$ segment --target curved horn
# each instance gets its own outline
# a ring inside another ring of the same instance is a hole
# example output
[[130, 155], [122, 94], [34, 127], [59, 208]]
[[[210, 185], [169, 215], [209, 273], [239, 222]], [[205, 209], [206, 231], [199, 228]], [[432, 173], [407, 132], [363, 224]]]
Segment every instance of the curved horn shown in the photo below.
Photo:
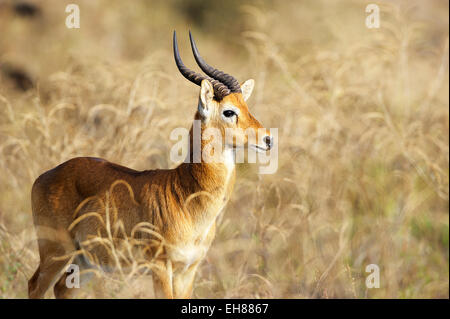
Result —
[[214, 94], [219, 101], [225, 96], [231, 93], [229, 88], [218, 80], [207, 77], [197, 73], [191, 70], [185, 66], [181, 59], [178, 48], [177, 42], [176, 31], [174, 31], [173, 38], [173, 44], [174, 56], [176, 64], [180, 72], [185, 78], [194, 83], [200, 86], [203, 79], [208, 79], [213, 86]]
[[239, 82], [232, 76], [212, 67], [206, 63], [200, 55], [197, 48], [191, 32], [189, 32], [190, 41], [194, 56], [197, 63], [204, 72], [211, 77], [225, 84], [232, 92], [237, 93], [241, 93], [241, 88]]

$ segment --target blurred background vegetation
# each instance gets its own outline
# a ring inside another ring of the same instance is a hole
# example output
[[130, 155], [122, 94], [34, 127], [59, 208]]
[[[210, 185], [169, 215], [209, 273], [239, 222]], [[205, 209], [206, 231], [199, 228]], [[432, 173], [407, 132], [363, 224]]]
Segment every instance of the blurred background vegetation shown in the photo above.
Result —
[[[178, 31], [180, 50], [186, 66], [196, 69], [188, 42], [188, 29], [192, 31], [202, 54], [208, 63], [235, 76], [241, 81], [254, 77], [257, 85], [249, 102], [250, 109], [265, 126], [279, 129], [279, 168], [276, 174], [259, 176], [254, 165], [240, 165], [234, 193], [219, 224], [216, 238], [196, 277], [194, 298], [449, 298], [449, 130], [448, 1], [374, 1], [380, 6], [381, 26], [378, 30], [365, 27], [367, 1], [283, 1], [279, 0], [225, 1], [175, 0], [168, 1], [70, 0], [22, 1], [0, 0], [0, 298], [23, 298], [27, 296], [27, 282], [39, 263], [30, 207], [30, 192], [33, 181], [43, 172], [75, 156], [96, 156], [137, 169], [167, 168], [177, 165], [169, 161], [170, 131], [177, 127], [190, 127], [196, 107], [198, 88], [180, 76], [173, 61], [171, 42], [173, 29]], [[80, 297], [111, 297], [144, 298], [154, 296], [146, 280], [137, 280], [127, 284], [105, 283], [102, 291], [87, 289]], [[65, 6], [77, 2], [81, 12], [81, 29], [65, 28]], [[381, 272], [380, 289], [367, 289], [365, 266], [378, 264]]]

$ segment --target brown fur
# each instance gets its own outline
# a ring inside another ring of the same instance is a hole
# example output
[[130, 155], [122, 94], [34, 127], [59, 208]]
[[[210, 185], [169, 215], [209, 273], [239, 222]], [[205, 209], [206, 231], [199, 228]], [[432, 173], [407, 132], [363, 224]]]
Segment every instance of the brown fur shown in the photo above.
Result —
[[[156, 297], [179, 298], [190, 297], [196, 270], [212, 241], [215, 233], [215, 220], [229, 199], [235, 180], [235, 170], [233, 165], [232, 172], [224, 163], [183, 163], [174, 169], [137, 171], [97, 158], [81, 157], [72, 159], [46, 172], [37, 178], [32, 189], [32, 210], [38, 237], [40, 264], [33, 276], [29, 281], [29, 298], [42, 298], [49, 287], [55, 283], [54, 290], [56, 298], [71, 297], [75, 289], [68, 289], [65, 285], [66, 274], [63, 272], [69, 260], [55, 260], [55, 257], [66, 255], [82, 247], [83, 241], [96, 236], [107, 236], [99, 218], [93, 217], [86, 218], [74, 224], [75, 220], [93, 211], [98, 212], [104, 221], [105, 213], [104, 205], [108, 192], [118, 215], [112, 217], [114, 221], [122, 221], [127, 237], [131, 234], [134, 226], [141, 222], [153, 223], [164, 242], [162, 253], [156, 254], [159, 244], [149, 250], [148, 256], [158, 267], [153, 272]], [[217, 102], [217, 110], [225, 102], [231, 103], [240, 109], [239, 127], [244, 129], [248, 127], [261, 128], [259, 123], [250, 113], [240, 93], [227, 96], [221, 102]], [[98, 247], [88, 251], [101, 266], [110, 266], [114, 263], [105, 249]], [[216, 118], [207, 125], [222, 128], [224, 124]], [[139, 234], [141, 238], [152, 239], [158, 242], [158, 238], [147, 234]]]

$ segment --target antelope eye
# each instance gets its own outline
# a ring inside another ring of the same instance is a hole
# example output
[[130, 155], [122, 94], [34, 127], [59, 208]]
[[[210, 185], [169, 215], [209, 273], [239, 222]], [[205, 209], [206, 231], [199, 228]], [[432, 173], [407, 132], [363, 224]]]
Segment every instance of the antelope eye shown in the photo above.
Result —
[[231, 110], [225, 110], [223, 113], [224, 116], [228, 118], [233, 116], [237, 114], [233, 111]]

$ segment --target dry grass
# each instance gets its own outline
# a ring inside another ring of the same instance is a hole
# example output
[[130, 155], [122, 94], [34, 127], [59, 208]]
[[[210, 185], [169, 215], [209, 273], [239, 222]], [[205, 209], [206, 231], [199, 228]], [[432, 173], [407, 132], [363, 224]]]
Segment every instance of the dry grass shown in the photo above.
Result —
[[[30, 192], [33, 181], [41, 173], [70, 158], [77, 156], [97, 156], [137, 169], [164, 168], [176, 166], [169, 159], [171, 129], [190, 126], [195, 111], [198, 89], [183, 79], [176, 69], [171, 52], [171, 31], [177, 28], [183, 57], [187, 65], [194, 66], [187, 42], [187, 26], [193, 29], [202, 54], [207, 60], [242, 80], [254, 78], [257, 85], [249, 104], [255, 115], [266, 127], [279, 127], [279, 168], [275, 175], [258, 176], [253, 165], [240, 164], [234, 193], [220, 222], [215, 241], [197, 275], [194, 296], [198, 298], [413, 298], [449, 298], [449, 130], [448, 1], [381, 1], [381, 28], [368, 30], [364, 25], [365, 1], [252, 1], [245, 4], [235, 0], [228, 8], [215, 8], [212, 3], [200, 18], [191, 12], [199, 1], [189, 1], [180, 9], [180, 1], [159, 2], [81, 1], [81, 30], [68, 30], [64, 26], [66, 0], [42, 2], [42, 15], [32, 19], [14, 17], [5, 5], [0, 6], [0, 62], [23, 67], [31, 76], [37, 87], [25, 92], [18, 91], [6, 76], [0, 76], [0, 298], [23, 298], [27, 296], [27, 281], [37, 267], [38, 255], [30, 209]], [[120, 277], [105, 281], [104, 293], [93, 288], [84, 290], [81, 297], [152, 297], [149, 280], [125, 279]], [[365, 287], [365, 266], [372, 263], [379, 264], [381, 271], [381, 288], [372, 290]]]

